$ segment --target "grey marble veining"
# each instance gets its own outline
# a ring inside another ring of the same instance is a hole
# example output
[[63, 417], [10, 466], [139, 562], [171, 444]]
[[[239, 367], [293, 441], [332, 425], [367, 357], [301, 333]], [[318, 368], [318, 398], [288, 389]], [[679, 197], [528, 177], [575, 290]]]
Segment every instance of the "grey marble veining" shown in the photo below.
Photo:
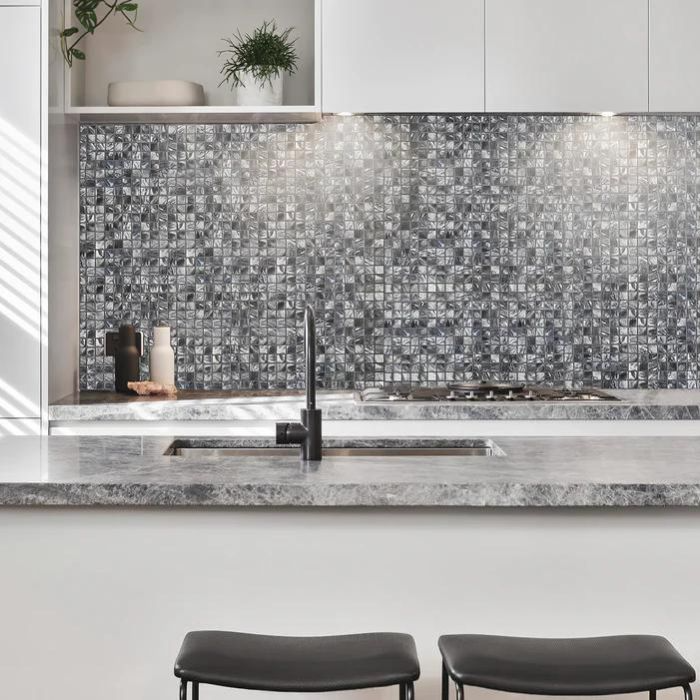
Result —
[[[212, 457], [188, 458], [163, 455], [172, 438], [96, 437], [0, 438], [0, 506], [251, 506], [297, 507], [320, 506], [426, 507], [435, 506], [561, 507], [566, 506], [700, 506], [700, 438], [499, 438], [494, 440], [497, 454], [490, 456], [329, 457], [317, 464], [303, 465], [296, 456]], [[233, 445], [270, 445], [269, 441], [257, 439], [231, 439]], [[425, 440], [377, 440], [373, 443], [427, 444]], [[349, 441], [328, 440], [326, 444], [345, 444]]]
[[[319, 394], [319, 404], [323, 411], [324, 420], [604, 420], [700, 420], [700, 390], [611, 390], [611, 394], [620, 400], [613, 402], [441, 402], [385, 402], [369, 403], [357, 401], [353, 392], [323, 392]], [[279, 420], [296, 417], [303, 404], [303, 397], [297, 394], [285, 396], [256, 395], [252, 393], [224, 396], [225, 392], [213, 392], [216, 398], [203, 398], [207, 392], [182, 392], [177, 400], [135, 397], [129, 400], [106, 393], [102, 401], [99, 392], [88, 392], [88, 401], [76, 395], [50, 407], [49, 416], [52, 421], [107, 421], [111, 420], [150, 421], [192, 421], [203, 420], [216, 421]]]

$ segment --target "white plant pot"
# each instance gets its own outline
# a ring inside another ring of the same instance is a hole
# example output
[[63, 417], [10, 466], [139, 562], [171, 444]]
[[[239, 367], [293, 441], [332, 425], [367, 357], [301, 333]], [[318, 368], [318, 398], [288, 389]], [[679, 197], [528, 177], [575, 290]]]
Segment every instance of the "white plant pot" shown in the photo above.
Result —
[[271, 78], [271, 85], [268, 80], [263, 86], [259, 85], [249, 73], [245, 73], [240, 75], [244, 85], [237, 88], [237, 104], [240, 106], [276, 106], [282, 104], [283, 96], [283, 75]]

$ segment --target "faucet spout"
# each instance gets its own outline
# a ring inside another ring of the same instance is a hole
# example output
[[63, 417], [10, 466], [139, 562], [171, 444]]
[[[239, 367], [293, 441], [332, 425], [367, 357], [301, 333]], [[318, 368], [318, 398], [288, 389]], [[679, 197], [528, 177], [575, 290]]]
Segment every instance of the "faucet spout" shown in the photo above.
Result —
[[304, 343], [305, 347], [305, 371], [306, 407], [301, 410], [301, 423], [280, 422], [276, 426], [276, 444], [300, 444], [301, 459], [305, 461], [317, 461], [322, 459], [322, 411], [316, 408], [315, 342], [315, 328], [314, 313], [311, 306], [307, 306], [304, 315], [305, 329]]
[[311, 410], [316, 410], [316, 389], [315, 366], [316, 362], [315, 353], [315, 320], [313, 310], [311, 306], [307, 306], [305, 312], [305, 355], [306, 375], [305, 379], [306, 389], [306, 409]]

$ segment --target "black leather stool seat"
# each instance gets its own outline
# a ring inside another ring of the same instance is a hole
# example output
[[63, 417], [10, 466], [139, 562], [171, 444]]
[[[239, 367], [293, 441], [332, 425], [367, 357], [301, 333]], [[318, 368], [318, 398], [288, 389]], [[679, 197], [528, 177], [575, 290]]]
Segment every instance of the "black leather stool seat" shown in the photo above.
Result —
[[394, 633], [371, 633], [335, 636], [309, 637], [283, 637], [220, 631], [193, 631], [186, 635], [175, 664], [175, 675], [186, 681], [257, 690], [297, 692], [313, 692], [347, 690], [403, 684], [417, 680], [420, 672], [415, 644], [411, 635]]
[[509, 637], [467, 634], [441, 636], [438, 643], [448, 675], [460, 684], [512, 692], [548, 695], [600, 695], [662, 689], [687, 685], [695, 680], [695, 670], [676, 650], [668, 640], [659, 636], [635, 635], [565, 639], [548, 639]]

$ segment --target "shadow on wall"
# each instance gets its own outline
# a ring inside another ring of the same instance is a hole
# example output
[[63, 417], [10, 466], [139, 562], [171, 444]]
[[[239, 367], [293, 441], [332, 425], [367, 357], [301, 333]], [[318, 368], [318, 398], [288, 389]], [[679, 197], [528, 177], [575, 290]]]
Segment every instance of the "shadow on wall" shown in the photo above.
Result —
[[[25, 136], [7, 121], [0, 119], [0, 238], [0, 419], [9, 416], [17, 419], [0, 421], [0, 434], [23, 434], [35, 432], [34, 422], [16, 416], [39, 417], [38, 390], [30, 395], [27, 387], [38, 387], [40, 374], [40, 347], [47, 345], [41, 322], [41, 242], [37, 232], [42, 230], [40, 146]], [[28, 355], [24, 364], [16, 362], [24, 353]], [[35, 373], [35, 377], [27, 380], [28, 373]], [[14, 350], [3, 353], [3, 346]]]

